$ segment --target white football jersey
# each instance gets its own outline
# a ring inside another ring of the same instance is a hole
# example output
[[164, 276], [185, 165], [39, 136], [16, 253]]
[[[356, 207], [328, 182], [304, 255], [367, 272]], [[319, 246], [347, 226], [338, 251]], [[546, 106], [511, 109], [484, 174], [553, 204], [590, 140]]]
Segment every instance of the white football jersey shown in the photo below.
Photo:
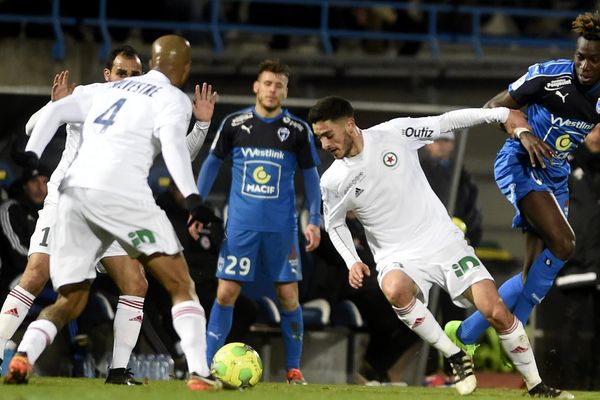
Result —
[[82, 143], [79, 151], [61, 183], [61, 190], [68, 187], [79, 187], [110, 191], [132, 198], [145, 199], [153, 196], [147, 181], [149, 170], [155, 157], [161, 150], [160, 140], [157, 136], [158, 130], [164, 126], [172, 126], [185, 133], [191, 117], [191, 102], [183, 92], [172, 85], [166, 76], [157, 71], [149, 71], [147, 74], [115, 82], [86, 86], [74, 94], [83, 113], [87, 115], [83, 126]]
[[65, 146], [59, 162], [52, 174], [47, 185], [47, 195], [43, 203], [56, 205], [58, 202], [60, 184], [65, 175], [67, 170], [73, 161], [81, 144], [82, 126], [83, 125], [74, 123], [72, 124], [68, 124], [66, 128], [67, 136], [66, 134]]
[[[45, 204], [51, 204], [55, 205], [58, 203], [59, 191], [59, 187], [69, 167], [75, 158], [81, 144], [82, 130], [82, 124], [76, 123], [71, 123], [66, 125], [66, 135], [65, 146], [59, 162], [52, 174], [48, 182], [48, 188], [47, 195], [44, 201]], [[89, 88], [98, 86], [100, 83], [97, 83], [85, 86], [77, 86], [72, 93], [77, 96], [82, 90], [90, 90]]]
[[417, 150], [424, 145], [444, 135], [440, 130], [439, 117], [397, 118], [362, 131], [364, 142], [364, 151], [353, 157], [335, 160], [321, 178], [321, 185], [326, 229], [330, 231], [345, 224], [346, 212], [352, 211], [363, 225], [369, 245], [378, 264], [387, 262], [414, 259], [442, 245], [449, 237], [461, 233], [452, 222], [444, 206], [431, 188], [420, 165]]

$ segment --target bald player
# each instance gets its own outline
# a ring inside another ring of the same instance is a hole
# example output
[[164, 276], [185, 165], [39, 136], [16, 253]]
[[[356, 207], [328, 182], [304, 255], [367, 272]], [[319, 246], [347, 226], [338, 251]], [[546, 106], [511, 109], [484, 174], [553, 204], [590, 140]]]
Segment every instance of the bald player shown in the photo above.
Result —
[[[46, 198], [30, 242], [27, 265], [18, 285], [13, 288], [5, 300], [0, 313], [0, 357], [3, 353], [6, 343], [14, 334], [26, 317], [35, 298], [42, 290], [50, 278], [49, 269], [50, 245], [56, 217], [56, 211], [59, 193], [58, 189], [66, 171], [72, 162], [80, 146], [82, 131], [82, 124], [68, 124], [65, 146], [60, 162], [51, 177]], [[143, 307], [148, 284], [138, 261], [130, 258], [125, 250], [115, 241], [102, 256], [100, 262], [103, 268], [116, 283], [121, 293], [114, 318], [114, 342], [112, 356], [106, 383], [128, 385], [141, 384], [127, 367], [131, 353], [137, 341], [143, 320]], [[204, 83], [201, 90], [197, 84], [193, 109], [194, 116], [197, 120], [186, 139], [192, 160], [197, 156], [207, 134], [216, 99], [216, 93], [212, 91], [212, 86]], [[135, 50], [129, 46], [122, 46], [114, 49], [108, 59], [104, 73], [105, 80], [112, 82], [124, 79], [128, 77], [142, 75], [142, 63]], [[63, 71], [55, 76], [52, 92], [52, 101], [56, 101], [72, 93], [74, 88], [69, 83], [69, 71]], [[30, 135], [42, 110], [31, 117], [27, 124], [26, 133]]]
[[51, 245], [50, 276], [59, 295], [56, 303], [44, 309], [27, 330], [15, 356], [10, 363], [5, 383], [27, 383], [35, 361], [64, 325], [80, 315], [87, 301], [91, 281], [95, 278], [95, 260], [116, 240], [131, 257], [137, 259], [158, 279], [171, 296], [173, 324], [188, 362], [190, 390], [212, 390], [220, 388], [220, 382], [211, 379], [206, 361], [205, 315], [196, 295], [194, 284], [189, 275], [188, 267], [181, 253], [182, 247], [166, 215], [155, 203], [147, 181], [149, 169], [155, 156], [161, 151], [168, 169], [179, 189], [185, 197], [191, 220], [206, 223], [218, 220], [199, 198], [192, 173], [190, 156], [185, 139], [192, 108], [189, 99], [179, 88], [186, 82], [191, 64], [190, 45], [183, 37], [169, 34], [156, 40], [152, 47], [151, 71], [145, 75], [111, 83], [88, 85], [70, 96], [51, 104], [42, 114], [25, 149], [31, 158], [39, 158], [58, 127], [63, 123], [83, 122], [82, 145], [61, 184], [54, 236]]

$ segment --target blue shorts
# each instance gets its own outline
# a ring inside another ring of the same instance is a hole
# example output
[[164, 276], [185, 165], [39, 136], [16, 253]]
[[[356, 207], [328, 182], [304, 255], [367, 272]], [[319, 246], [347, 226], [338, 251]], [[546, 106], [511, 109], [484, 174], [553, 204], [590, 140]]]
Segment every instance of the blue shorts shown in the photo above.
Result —
[[516, 211], [512, 224], [513, 228], [521, 227], [525, 230], [529, 230], [530, 226], [522, 216], [517, 203], [530, 192], [535, 191], [546, 191], [552, 193], [564, 215], [568, 216], [569, 193], [568, 186], [568, 181], [566, 177], [555, 182], [549, 183], [540, 168], [533, 168], [530, 163], [528, 156], [519, 155], [507, 150], [504, 147], [498, 154], [495, 161], [494, 168], [495, 180], [501, 192], [514, 207]]
[[254, 281], [257, 271], [261, 272], [260, 276], [266, 276], [273, 282], [296, 282], [302, 280], [302, 272], [299, 248], [298, 235], [297, 231], [277, 232], [264, 232], [244, 230], [228, 229], [226, 237], [223, 242], [220, 251], [216, 274], [217, 278], [236, 281], [249, 282]]

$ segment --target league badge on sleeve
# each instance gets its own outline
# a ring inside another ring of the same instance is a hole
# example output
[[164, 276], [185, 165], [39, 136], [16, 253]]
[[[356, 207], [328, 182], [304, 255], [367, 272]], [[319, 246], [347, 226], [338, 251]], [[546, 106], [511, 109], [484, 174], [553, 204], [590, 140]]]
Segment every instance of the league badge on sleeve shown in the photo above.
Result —
[[596, 107], [595, 108], [597, 113], [600, 114], [600, 98], [598, 98], [596, 105]]

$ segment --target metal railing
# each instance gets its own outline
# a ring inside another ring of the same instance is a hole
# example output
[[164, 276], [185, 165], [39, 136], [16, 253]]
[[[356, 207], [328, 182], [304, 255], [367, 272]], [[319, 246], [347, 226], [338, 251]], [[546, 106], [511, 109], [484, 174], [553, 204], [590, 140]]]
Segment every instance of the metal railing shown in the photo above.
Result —
[[[483, 56], [483, 45], [512, 45], [548, 47], [572, 47], [573, 42], [566, 33], [565, 38], [544, 37], [484, 35], [481, 30], [482, 17], [499, 14], [514, 17], [571, 19], [584, 11], [564, 11], [543, 9], [466, 6], [442, 4], [425, 4], [417, 5], [405, 2], [392, 1], [336, 0], [252, 0], [252, 3], [261, 3], [291, 6], [311, 6], [319, 9], [318, 22], [314, 27], [303, 27], [284, 25], [262, 25], [251, 23], [228, 22], [221, 19], [222, 6], [226, 3], [240, 3], [246, 0], [209, 0], [210, 14], [207, 21], [192, 22], [157, 20], [153, 21], [132, 19], [109, 18], [107, 14], [108, 0], [98, 0], [98, 17], [80, 19], [76, 16], [64, 16], [60, 14], [60, 0], [52, 0], [52, 9], [50, 15], [0, 14], [0, 23], [43, 24], [53, 27], [55, 43], [52, 54], [55, 59], [60, 60], [64, 59], [66, 50], [62, 26], [77, 25], [96, 27], [100, 30], [102, 40], [100, 55], [103, 60], [112, 46], [111, 28], [165, 29], [164, 30], [199, 32], [209, 34], [212, 39], [212, 51], [216, 54], [222, 53], [225, 49], [223, 34], [235, 32], [258, 34], [319, 37], [324, 55], [334, 54], [332, 39], [342, 38], [384, 40], [403, 42], [407, 41], [429, 43], [433, 58], [440, 57], [440, 43], [470, 44], [477, 57]], [[331, 26], [330, 15], [332, 9], [341, 9], [363, 8], [374, 9], [384, 7], [400, 11], [416, 9], [425, 15], [427, 22], [425, 31], [421, 33], [407, 32], [374, 31], [351, 29], [338, 29]], [[469, 18], [471, 28], [469, 33], [440, 32], [439, 26], [440, 14], [450, 14], [458, 18]]]

